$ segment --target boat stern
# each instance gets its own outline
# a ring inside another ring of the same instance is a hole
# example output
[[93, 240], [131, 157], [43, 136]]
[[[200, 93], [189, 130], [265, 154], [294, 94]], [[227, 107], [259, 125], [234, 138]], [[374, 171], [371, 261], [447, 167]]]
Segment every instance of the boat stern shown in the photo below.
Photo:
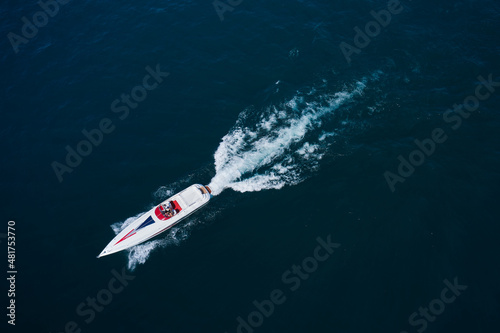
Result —
[[208, 185], [202, 186], [204, 185], [200, 185], [200, 190], [201, 190], [203, 194], [207, 194], [208, 193], [212, 198], [212, 191]]

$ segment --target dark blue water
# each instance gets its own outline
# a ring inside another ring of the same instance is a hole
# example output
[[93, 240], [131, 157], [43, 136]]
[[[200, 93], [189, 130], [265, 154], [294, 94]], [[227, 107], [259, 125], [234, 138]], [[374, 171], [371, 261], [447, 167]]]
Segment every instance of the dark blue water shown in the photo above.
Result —
[[[16, 258], [15, 327], [8, 324], [9, 283], [2, 284], [3, 325], [11, 332], [354, 332], [496, 332], [500, 326], [499, 248], [500, 86], [500, 4], [495, 1], [334, 1], [220, 1], [217, 11], [211, 1], [148, 0], [134, 3], [77, 1], [47, 7], [53, 16], [36, 14], [42, 9], [35, 1], [4, 1], [1, 5], [1, 83], [0, 98], [2, 201], [0, 236], [4, 271], [8, 271], [7, 221], [15, 220]], [[133, 218], [192, 183], [210, 184], [216, 194], [208, 206], [168, 232], [132, 250], [99, 259], [94, 258], [122, 227]], [[94, 145], [83, 133], [93, 133]], [[35, 14], [39, 27], [31, 26]], [[378, 13], [378, 24], [371, 11]]]

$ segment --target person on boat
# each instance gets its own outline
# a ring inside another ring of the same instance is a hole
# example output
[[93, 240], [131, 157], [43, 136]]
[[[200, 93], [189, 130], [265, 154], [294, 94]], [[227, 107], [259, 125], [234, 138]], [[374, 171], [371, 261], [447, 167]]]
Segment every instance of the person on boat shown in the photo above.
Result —
[[172, 201], [169, 201], [168, 206], [169, 209], [172, 214], [172, 216], [176, 214], [177, 212], [177, 210], [176, 210], [174, 205]]
[[167, 218], [173, 216], [171, 209], [169, 204], [165, 204], [160, 206], [161, 213]]

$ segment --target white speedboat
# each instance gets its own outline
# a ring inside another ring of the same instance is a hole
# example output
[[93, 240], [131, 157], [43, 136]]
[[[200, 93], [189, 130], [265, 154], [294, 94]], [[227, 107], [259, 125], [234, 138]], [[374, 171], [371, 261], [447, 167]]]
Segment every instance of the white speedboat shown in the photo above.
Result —
[[207, 186], [194, 184], [171, 197], [138, 218], [132, 223], [125, 228], [109, 243], [99, 255], [98, 258], [118, 252], [139, 244], [146, 241], [171, 228], [183, 219], [206, 204], [207, 204], [211, 197], [211, 189]]

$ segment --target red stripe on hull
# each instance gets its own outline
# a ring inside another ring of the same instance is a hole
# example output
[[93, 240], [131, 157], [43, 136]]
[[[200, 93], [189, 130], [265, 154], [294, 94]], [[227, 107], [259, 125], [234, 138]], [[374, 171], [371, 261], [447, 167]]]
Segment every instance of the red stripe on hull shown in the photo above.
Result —
[[115, 244], [115, 245], [128, 238], [134, 235], [135, 233], [135, 229], [131, 231], [120, 240]]

